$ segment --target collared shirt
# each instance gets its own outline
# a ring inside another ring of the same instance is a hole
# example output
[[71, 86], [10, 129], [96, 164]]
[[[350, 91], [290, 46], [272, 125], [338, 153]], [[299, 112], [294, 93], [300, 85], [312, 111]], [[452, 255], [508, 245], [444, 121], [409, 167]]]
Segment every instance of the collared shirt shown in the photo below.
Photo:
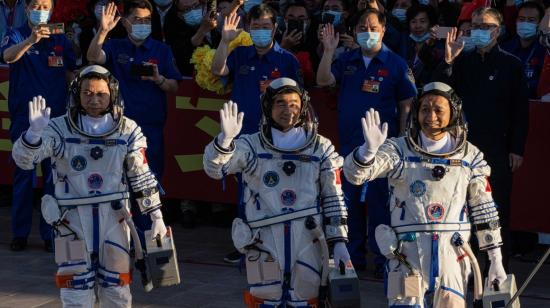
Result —
[[477, 52], [466, 53], [456, 58], [451, 66], [443, 60], [435, 71], [434, 79], [449, 84], [457, 93], [461, 100], [468, 124], [468, 139], [484, 153], [490, 163], [500, 157], [507, 161], [508, 153], [523, 154], [528, 128], [529, 109], [527, 84], [523, 70], [523, 65], [517, 57], [503, 50], [496, 44], [492, 49], [483, 56]]
[[159, 74], [168, 79], [182, 80], [182, 77], [176, 68], [173, 55], [168, 45], [153, 39], [150, 37], [140, 46], [134, 45], [127, 36], [126, 38], [120, 39], [110, 39], [103, 45], [103, 49], [106, 55], [106, 61], [105, 65], [118, 80], [121, 93], [125, 103], [125, 115], [134, 120], [140, 125], [164, 125], [166, 119], [167, 101], [166, 93], [157, 85], [153, 81], [147, 80], [142, 80], [140, 76], [131, 75], [131, 68], [133, 64], [154, 63], [158, 65]]
[[398, 115], [398, 102], [407, 99], [415, 97], [417, 93], [412, 74], [404, 60], [382, 44], [382, 49], [371, 61], [368, 67], [365, 66], [361, 49], [356, 49], [343, 54], [332, 64], [331, 71], [340, 87], [338, 103], [338, 123], [342, 156], [346, 155], [363, 142], [363, 138], [360, 119], [368, 109], [373, 108], [378, 111], [382, 122], [387, 122], [389, 126], [389, 137], [397, 135], [399, 126]]
[[524, 73], [527, 80], [529, 91], [529, 97], [534, 99], [538, 98], [537, 91], [538, 84], [544, 61], [546, 50], [539, 42], [536, 37], [534, 41], [528, 48], [522, 48], [518, 35], [511, 40], [502, 45], [502, 49], [518, 57], [522, 62], [524, 66]]
[[243, 46], [235, 48], [230, 54], [227, 60], [227, 65], [229, 69], [229, 75], [223, 78], [226, 83], [233, 82], [232, 92], [231, 96], [232, 100], [238, 104], [239, 110], [245, 113], [243, 124], [242, 134], [249, 134], [257, 132], [261, 116], [261, 112], [260, 97], [261, 93], [260, 88], [266, 87], [270, 81], [282, 77], [287, 77], [292, 79], [303, 85], [302, 75], [299, 64], [295, 56], [275, 43], [272, 49], [260, 58], [254, 46]]
[[[25, 54], [17, 61], [10, 64], [10, 76], [8, 106], [12, 119], [26, 120], [28, 116], [28, 103], [34, 96], [41, 95], [46, 99], [47, 105], [52, 109], [51, 116], [56, 117], [65, 114], [67, 89], [66, 72], [76, 69], [75, 56], [70, 42], [65, 35], [51, 35], [49, 39], [42, 39], [27, 50]], [[22, 27], [8, 31], [0, 46], [0, 51], [3, 55], [6, 49], [23, 41], [31, 35], [31, 29], [27, 23]]]
[[18, 0], [15, 4], [13, 8], [9, 8], [5, 2], [5, 0], [0, 0], [0, 38], [3, 38], [9, 29], [23, 27], [27, 22], [27, 15], [25, 11], [26, 4], [24, 0]]

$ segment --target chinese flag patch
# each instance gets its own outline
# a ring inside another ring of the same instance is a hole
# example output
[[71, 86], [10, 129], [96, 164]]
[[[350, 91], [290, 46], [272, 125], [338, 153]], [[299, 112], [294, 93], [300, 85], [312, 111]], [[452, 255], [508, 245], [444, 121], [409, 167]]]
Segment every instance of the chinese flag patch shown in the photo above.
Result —
[[339, 168], [335, 170], [335, 179], [336, 185], [341, 185], [341, 171]]
[[487, 176], [486, 178], [486, 186], [485, 191], [488, 192], [492, 192], [492, 190], [491, 186], [489, 182], [489, 178]]
[[145, 150], [146, 152], [145, 148], [141, 148], [140, 151], [143, 156], [143, 164], [148, 164], [148, 161], [147, 160]]

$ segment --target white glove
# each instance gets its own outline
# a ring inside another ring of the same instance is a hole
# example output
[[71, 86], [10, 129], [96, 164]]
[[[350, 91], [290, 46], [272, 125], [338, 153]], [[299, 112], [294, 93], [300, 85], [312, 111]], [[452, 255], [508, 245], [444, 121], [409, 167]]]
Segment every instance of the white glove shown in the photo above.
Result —
[[372, 160], [377, 152], [379, 147], [383, 144], [387, 137], [388, 127], [387, 123], [380, 124], [380, 117], [378, 112], [372, 108], [365, 113], [365, 117], [361, 118], [361, 122], [363, 130], [363, 134], [365, 142], [359, 149], [358, 153], [364, 162], [368, 162]]
[[46, 109], [46, 102], [44, 98], [40, 96], [36, 97], [33, 97], [33, 101], [29, 101], [29, 121], [30, 127], [25, 136], [26, 137], [26, 141], [32, 144], [36, 144], [40, 139], [43, 131], [48, 125], [50, 118], [50, 114], [51, 110], [48, 106]]
[[218, 137], [219, 145], [226, 149], [230, 147], [232, 140], [240, 133], [242, 126], [244, 114], [243, 112], [238, 113], [238, 108], [237, 104], [231, 101], [226, 102], [220, 112], [221, 132]]
[[336, 266], [338, 266], [340, 260], [346, 264], [350, 261], [350, 256], [345, 243], [343, 242], [336, 242], [334, 246], [333, 255], [334, 261]]
[[160, 238], [162, 238], [166, 235], [167, 231], [166, 227], [164, 223], [162, 213], [160, 209], [158, 209], [150, 213], [150, 216], [152, 220], [152, 225], [151, 229], [152, 233], [152, 240], [155, 240], [156, 236], [160, 234]]
[[507, 276], [502, 263], [502, 256], [500, 247], [487, 251], [490, 262], [491, 262], [488, 274], [488, 279], [491, 284], [496, 278], [499, 282], [499, 284], [504, 282], [507, 278]]

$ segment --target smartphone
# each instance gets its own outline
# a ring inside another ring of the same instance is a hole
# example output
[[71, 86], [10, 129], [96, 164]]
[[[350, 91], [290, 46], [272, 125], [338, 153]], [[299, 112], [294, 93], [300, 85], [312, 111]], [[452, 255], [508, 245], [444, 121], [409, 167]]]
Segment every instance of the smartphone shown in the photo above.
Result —
[[131, 67], [131, 74], [135, 76], [153, 76], [154, 74], [154, 69], [152, 65], [138, 64], [132, 64]]
[[64, 23], [54, 23], [50, 24], [46, 24], [42, 26], [49, 28], [51, 34], [53, 35], [60, 34], [64, 34], [65, 32], [65, 28]]
[[439, 39], [445, 39], [447, 38], [447, 34], [452, 30], [452, 27], [438, 27], [436, 33], [436, 37]]
[[294, 30], [296, 30], [296, 32], [304, 32], [304, 22], [303, 20], [299, 20], [292, 19], [288, 20], [288, 25], [287, 32], [290, 33]]

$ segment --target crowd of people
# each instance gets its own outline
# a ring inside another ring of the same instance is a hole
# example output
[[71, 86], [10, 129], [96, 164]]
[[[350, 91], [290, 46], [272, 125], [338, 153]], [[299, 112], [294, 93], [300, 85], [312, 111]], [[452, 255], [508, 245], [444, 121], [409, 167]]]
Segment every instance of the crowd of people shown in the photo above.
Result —
[[[309, 87], [336, 87], [339, 91], [337, 102], [337, 124], [340, 146], [337, 150], [348, 162], [357, 158], [356, 165], [349, 165], [349, 170], [368, 167], [384, 140], [411, 134], [411, 123], [419, 113], [418, 97], [428, 91], [452, 94], [450, 127], [463, 111], [467, 122], [467, 139], [484, 154], [484, 161], [491, 167], [490, 182], [482, 183], [498, 205], [503, 247], [502, 257], [505, 270], [511, 254], [526, 252], [537, 240], [537, 235], [512, 233], [509, 229], [512, 175], [522, 165], [529, 120], [529, 99], [549, 100], [550, 92], [550, 10], [548, 0], [507, 1], [361, 0], [232, 0], [91, 0], [87, 1], [51, 0], [0, 0], [1, 61], [9, 65], [10, 77], [8, 104], [11, 119], [10, 134], [13, 143], [31, 148], [39, 143], [45, 126], [29, 123], [29, 109], [45, 117], [45, 109], [33, 98], [41, 95], [48, 103], [47, 119], [65, 115], [68, 100], [106, 100], [118, 97], [124, 101], [124, 115], [135, 122], [140, 131], [126, 142], [138, 142], [141, 134], [147, 138], [147, 158], [139, 156], [149, 166], [133, 173], [139, 178], [131, 180], [131, 209], [137, 229], [153, 229], [157, 235], [165, 233], [158, 195], [162, 191], [155, 179], [162, 179], [167, 95], [177, 92], [179, 83], [185, 76], [193, 78], [196, 72], [190, 61], [195, 50], [205, 45], [215, 49], [210, 71], [231, 89], [230, 98], [246, 116], [237, 119], [232, 102], [221, 114], [232, 124], [239, 121], [239, 129], [225, 130], [222, 120], [222, 135], [207, 147], [205, 166], [210, 175], [216, 178], [230, 171], [239, 178], [239, 196], [235, 196], [240, 218], [250, 217], [247, 206], [259, 207], [256, 177], [250, 177], [250, 156], [262, 142], [238, 137], [257, 133], [261, 123], [278, 129], [304, 125], [309, 114], [302, 114]], [[375, 276], [382, 278], [387, 271], [386, 258], [374, 236], [377, 227], [411, 219], [408, 206], [395, 178], [378, 176], [398, 168], [397, 164], [373, 175], [337, 177], [340, 186], [329, 196], [341, 207], [333, 236], [340, 258], [347, 256], [358, 271], [366, 268], [367, 248], [375, 254]], [[17, 252], [25, 249], [31, 226], [34, 171], [31, 165], [41, 163], [45, 194], [55, 195], [62, 186], [65, 194], [74, 189], [70, 174], [93, 165], [81, 155], [74, 156], [67, 171], [46, 158], [55, 157], [67, 149], [50, 144], [52, 152], [33, 162], [26, 153], [24, 168], [17, 167], [13, 179], [12, 225], [13, 239], [10, 248]], [[271, 82], [285, 80], [280, 87], [289, 88], [300, 95], [298, 120], [283, 115], [271, 116], [266, 110], [294, 108], [288, 101], [277, 106], [274, 92], [268, 109], [265, 96], [279, 87]], [[94, 106], [84, 106], [76, 120], [84, 135], [104, 136], [113, 122], [103, 117], [105, 106], [93, 117]], [[383, 140], [375, 149], [371, 147], [365, 126], [365, 111], [376, 109], [377, 124], [387, 123]], [[460, 212], [469, 214], [482, 227], [494, 219], [495, 208], [477, 203], [478, 209], [464, 207]], [[263, 133], [275, 149], [282, 148], [275, 140], [284, 140], [285, 147], [295, 149], [309, 135], [279, 136], [269, 130]], [[95, 172], [81, 182], [94, 194], [99, 194], [104, 179]], [[42, 218], [40, 231], [46, 250], [53, 251], [51, 226]], [[244, 31], [249, 33], [253, 45], [230, 48], [230, 43]], [[240, 168], [226, 167], [234, 140], [238, 140], [237, 159]], [[422, 181], [413, 181], [408, 189], [412, 195], [423, 195], [427, 188]], [[107, 89], [86, 83], [88, 89], [82, 90], [84, 76], [105, 80]], [[296, 191], [284, 190], [280, 197], [283, 203], [293, 204], [297, 201]], [[276, 172], [268, 173], [261, 180], [265, 184], [282, 181]], [[90, 145], [90, 159], [97, 161], [105, 154]], [[397, 146], [383, 157], [394, 159], [403, 149]], [[98, 64], [90, 76], [78, 70], [92, 64]], [[295, 163], [284, 163], [287, 177], [294, 173]], [[446, 208], [429, 205], [434, 214], [442, 215]], [[342, 162], [335, 158], [331, 169], [343, 168]], [[108, 110], [116, 120], [116, 104], [111, 104]], [[243, 250], [232, 255], [229, 261], [240, 260]], [[61, 137], [68, 131], [53, 129]], [[293, 122], [291, 126], [280, 124], [287, 120]], [[430, 147], [430, 141], [417, 147]], [[433, 113], [444, 112], [434, 106]], [[489, 176], [485, 169], [479, 176]]]

